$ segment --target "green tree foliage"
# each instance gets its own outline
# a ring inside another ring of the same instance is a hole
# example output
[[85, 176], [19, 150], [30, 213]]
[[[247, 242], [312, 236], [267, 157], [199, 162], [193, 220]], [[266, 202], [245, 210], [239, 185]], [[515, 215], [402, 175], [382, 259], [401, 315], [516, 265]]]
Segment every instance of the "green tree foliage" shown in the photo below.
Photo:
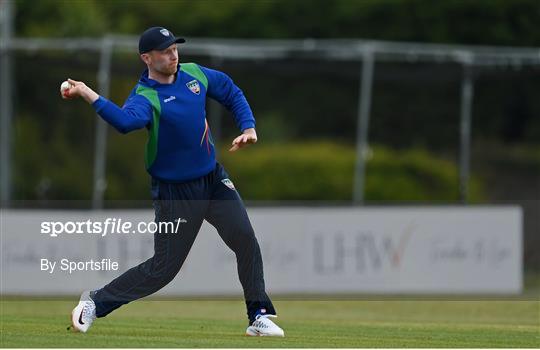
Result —
[[[246, 199], [261, 200], [336, 200], [348, 201], [352, 199], [355, 157], [354, 147], [327, 142], [312, 142], [308, 143], [291, 143], [268, 145], [259, 144], [235, 153], [228, 153], [224, 146], [219, 157], [237, 183], [240, 191]], [[399, 151], [375, 145], [371, 150], [367, 164], [365, 198], [372, 201], [437, 201], [446, 202], [458, 200], [458, 171], [455, 163], [435, 156], [423, 150], [415, 149]], [[471, 200], [476, 201], [485, 198], [478, 180], [474, 178], [471, 182]]]
[[[185, 37], [278, 38], [366, 38], [386, 40], [474, 44], [540, 46], [540, 31], [535, 29], [540, 20], [540, 2], [535, 0], [444, 0], [212, 0], [193, 1], [149, 0], [16, 0], [15, 33], [22, 37], [101, 37], [104, 33], [138, 34], [151, 25], [162, 25]], [[347, 200], [351, 198], [358, 89], [359, 62], [343, 62], [338, 66], [312, 61], [263, 63], [226, 62], [221, 66], [243, 88], [255, 112], [262, 143], [233, 157], [224, 153], [223, 159], [247, 199], [314, 199]], [[368, 167], [366, 197], [375, 200], [457, 200], [457, 170], [454, 164], [419, 149], [435, 149], [443, 155], [456, 154], [458, 133], [460, 67], [406, 63], [376, 63], [370, 139], [374, 143], [388, 146], [376, 148]], [[99, 58], [95, 53], [47, 52], [37, 58], [30, 53], [18, 53], [14, 61], [17, 79], [15, 88], [14, 177], [16, 199], [87, 199], [91, 197], [95, 115], [83, 101], [60, 103], [56, 90], [67, 72], [96, 88], [95, 75]], [[489, 71], [475, 72], [475, 104], [473, 112], [473, 139], [495, 140], [498, 149], [506, 149], [505, 142], [538, 144], [540, 103], [534, 97], [539, 88], [537, 70], [508, 71], [495, 77]], [[107, 199], [148, 199], [148, 178], [144, 171], [142, 159], [145, 131], [126, 136], [110, 132], [107, 157]], [[113, 67], [111, 99], [120, 105], [138, 79], [134, 64], [121, 57]], [[477, 155], [472, 166], [489, 175], [490, 193], [498, 186], [495, 174], [501, 173], [495, 165], [474, 163], [485, 156]], [[527, 157], [519, 166], [523, 174], [536, 170]], [[349, 146], [340, 146], [315, 141], [330, 137]], [[482, 193], [473, 180], [473, 198], [484, 198]], [[225, 117], [224, 130], [233, 123]], [[518, 87], [507, 83], [521, 79]], [[303, 145], [297, 140], [315, 142]]]
[[198, 1], [149, 0], [117, 0], [113, 1], [95, 0], [17, 0], [17, 34], [23, 36], [98, 36], [108, 32], [127, 34], [138, 34], [150, 25], [164, 25], [179, 34], [194, 37], [285, 38], [366, 38], [387, 40], [475, 44], [535, 46], [540, 44], [540, 32], [536, 29], [540, 19], [540, 2], [533, 0], [446, 0], [442, 1], [424, 0], [205, 0]]

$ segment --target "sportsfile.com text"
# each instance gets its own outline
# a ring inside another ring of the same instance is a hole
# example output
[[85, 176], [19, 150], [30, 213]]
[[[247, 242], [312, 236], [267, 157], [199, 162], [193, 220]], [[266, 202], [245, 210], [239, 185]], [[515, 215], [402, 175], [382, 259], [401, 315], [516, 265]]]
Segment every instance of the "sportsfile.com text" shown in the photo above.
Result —
[[179, 233], [180, 224], [188, 222], [182, 218], [178, 218], [170, 222], [139, 222], [135, 224], [129, 221], [125, 221], [120, 218], [108, 218], [103, 221], [94, 221], [89, 219], [85, 221], [68, 221], [64, 222], [58, 221], [47, 221], [41, 222], [41, 234], [47, 234], [51, 237], [57, 237], [63, 234], [90, 234], [97, 235], [104, 237], [109, 234], [152, 233]]

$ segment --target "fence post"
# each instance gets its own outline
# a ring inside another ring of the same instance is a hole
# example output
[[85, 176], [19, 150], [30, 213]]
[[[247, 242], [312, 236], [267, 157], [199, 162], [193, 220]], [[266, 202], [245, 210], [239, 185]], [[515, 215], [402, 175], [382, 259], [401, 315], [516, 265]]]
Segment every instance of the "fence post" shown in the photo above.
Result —
[[12, 190], [11, 179], [11, 172], [12, 120], [13, 109], [12, 100], [12, 73], [13, 69], [11, 57], [12, 54], [10, 45], [13, 33], [13, 25], [14, 1], [0, 1], [0, 20], [1, 24], [0, 47], [0, 205], [8, 207], [10, 203]]
[[469, 192], [470, 162], [471, 134], [471, 125], [473, 98], [474, 89], [472, 71], [473, 56], [470, 52], [463, 56], [462, 64], [463, 66], [463, 74], [461, 84], [461, 98], [460, 121], [460, 135], [459, 178], [459, 192], [460, 200], [464, 203], [468, 202]]
[[[108, 127], [106, 123], [101, 117], [97, 116], [96, 121], [95, 147], [94, 164], [94, 177], [92, 201], [92, 208], [97, 209], [103, 208], [103, 202], [104, 192], [107, 186], [105, 175], [106, 169], [107, 132]], [[111, 38], [106, 36], [103, 40], [101, 49], [99, 69], [97, 78], [98, 84], [98, 91], [101, 96], [108, 98], [110, 86], [111, 60], [112, 60], [113, 42]]]
[[368, 144], [368, 132], [370, 115], [371, 99], [373, 82], [374, 60], [374, 50], [369, 47], [364, 50], [361, 70], [359, 96], [357, 112], [357, 116], [358, 120], [357, 125], [356, 140], [357, 138], [353, 194], [353, 202], [356, 204], [362, 204], [364, 201], [365, 179], [365, 164], [367, 159], [367, 155], [369, 151]]

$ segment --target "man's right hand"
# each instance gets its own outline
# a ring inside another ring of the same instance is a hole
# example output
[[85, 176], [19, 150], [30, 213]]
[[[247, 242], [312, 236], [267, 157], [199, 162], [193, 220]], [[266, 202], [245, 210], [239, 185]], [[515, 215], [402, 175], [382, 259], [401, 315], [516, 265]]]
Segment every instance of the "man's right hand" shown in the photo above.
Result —
[[71, 86], [68, 90], [61, 94], [63, 99], [68, 99], [76, 97], [81, 97], [89, 103], [91, 104], [96, 101], [100, 96], [90, 88], [83, 82], [70, 79], [66, 81], [68, 81]]

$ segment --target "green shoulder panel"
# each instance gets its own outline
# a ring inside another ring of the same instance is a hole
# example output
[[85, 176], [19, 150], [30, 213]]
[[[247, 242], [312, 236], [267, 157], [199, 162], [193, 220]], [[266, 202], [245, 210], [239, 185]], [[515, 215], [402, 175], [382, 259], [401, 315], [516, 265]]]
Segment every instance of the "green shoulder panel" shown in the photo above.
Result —
[[198, 80], [204, 85], [205, 89], [208, 89], [208, 80], [205, 74], [204, 73], [197, 64], [193, 63], [181, 63], [180, 66], [180, 70], [185, 72]]
[[146, 145], [145, 154], [145, 164], [147, 169], [151, 167], [156, 158], [157, 154], [158, 136], [159, 126], [159, 122], [161, 111], [161, 105], [158, 96], [157, 91], [154, 89], [140, 85], [137, 86], [136, 94], [144, 96], [151, 103], [153, 112], [153, 116], [152, 123], [149, 130], [149, 137]]

